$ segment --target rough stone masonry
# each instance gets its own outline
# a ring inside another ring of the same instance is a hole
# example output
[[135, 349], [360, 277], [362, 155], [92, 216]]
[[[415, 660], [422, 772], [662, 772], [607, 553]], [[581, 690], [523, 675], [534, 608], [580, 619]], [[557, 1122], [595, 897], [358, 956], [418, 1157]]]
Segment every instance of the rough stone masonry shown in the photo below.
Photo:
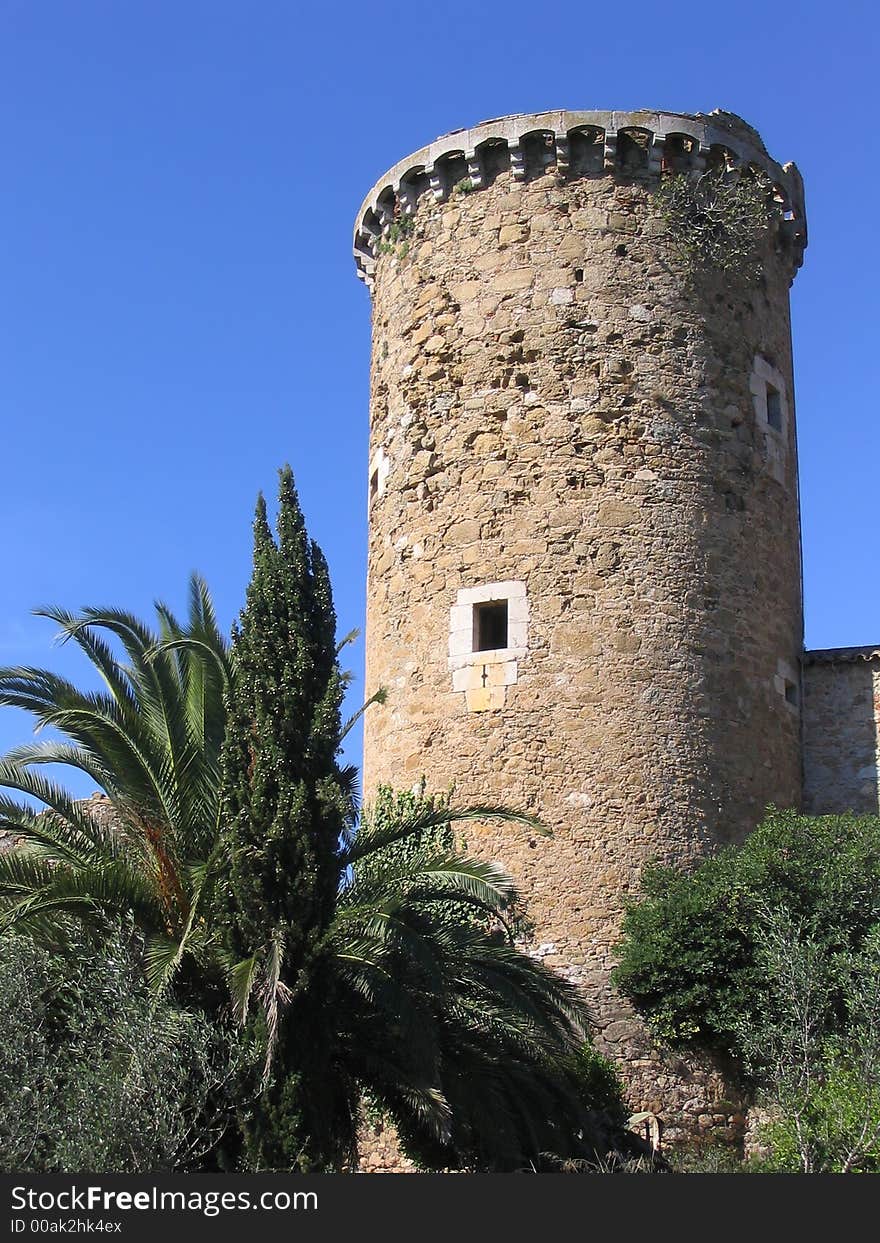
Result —
[[[773, 162], [756, 132], [733, 114], [555, 112], [508, 117], [450, 134], [404, 160], [377, 183], [357, 217], [354, 255], [373, 296], [366, 683], [388, 688], [387, 704], [367, 714], [364, 765], [366, 795], [380, 783], [456, 790], [458, 799], [502, 802], [537, 813], [554, 831], [549, 840], [488, 824], [471, 831], [469, 847], [511, 870], [526, 901], [535, 954], [582, 984], [595, 1013], [599, 1046], [622, 1067], [633, 1108], [662, 1116], [669, 1136], [713, 1128], [735, 1139], [743, 1127], [742, 1106], [716, 1067], [675, 1058], [655, 1046], [642, 1023], [609, 983], [622, 910], [648, 860], [684, 864], [721, 842], [742, 840], [768, 805], [801, 806], [803, 705], [800, 537], [788, 291], [806, 242], [802, 184], [796, 167]], [[652, 197], [661, 175], [715, 167], [729, 176], [760, 174], [774, 190], [757, 282], [718, 272], [690, 277]], [[876, 805], [876, 710], [860, 764]], [[814, 730], [842, 700], [813, 677]]]

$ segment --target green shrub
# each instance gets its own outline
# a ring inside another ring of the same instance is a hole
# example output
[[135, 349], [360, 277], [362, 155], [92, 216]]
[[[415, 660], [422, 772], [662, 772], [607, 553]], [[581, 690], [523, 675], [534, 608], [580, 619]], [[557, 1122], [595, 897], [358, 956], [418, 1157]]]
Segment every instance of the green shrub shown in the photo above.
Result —
[[[814, 935], [782, 910], [765, 913], [765, 937], [758, 954], [766, 973], [766, 988], [754, 1014], [739, 1032], [745, 1065], [761, 1088], [761, 1099], [771, 1118], [760, 1138], [769, 1151], [761, 1166], [774, 1172], [880, 1172], [880, 926], [871, 931], [858, 951], [831, 951]], [[840, 1013], [827, 1004], [834, 993], [840, 994]]]
[[585, 1041], [570, 1063], [570, 1070], [577, 1087], [580, 1098], [591, 1112], [603, 1114], [611, 1125], [622, 1126], [627, 1116], [623, 1093], [623, 1085], [615, 1065], [595, 1048], [590, 1041]]
[[0, 937], [0, 990], [5, 1001], [0, 1011], [0, 1168], [8, 1172], [79, 1171], [141, 1173], [200, 1169], [217, 1149], [233, 1120], [243, 1061], [235, 1041], [200, 1014], [154, 999], [147, 989], [141, 964], [127, 936], [120, 932], [99, 949], [82, 940], [67, 946], [63, 955], [39, 947], [27, 937], [7, 932]]
[[642, 895], [626, 912], [614, 982], [638, 1006], [657, 1035], [677, 1045], [700, 1046], [737, 1055], [741, 1053], [739, 1034], [756, 1015], [767, 984], [767, 968], [760, 955], [768, 910], [783, 910], [821, 945], [823, 969], [828, 972], [827, 1014], [842, 1016], [844, 1005], [840, 983], [834, 977], [838, 955], [859, 950], [880, 915], [880, 818], [849, 816], [810, 818], [772, 809], [742, 847], [726, 847], [688, 871], [658, 867], [645, 872]]
[[[761, 1139], [770, 1149], [761, 1166], [769, 1172], [845, 1172], [880, 1173], [880, 1089], [856, 1070], [834, 1059], [827, 1062], [801, 1114], [785, 1113], [762, 1129]], [[805, 1155], [809, 1164], [804, 1168]]]

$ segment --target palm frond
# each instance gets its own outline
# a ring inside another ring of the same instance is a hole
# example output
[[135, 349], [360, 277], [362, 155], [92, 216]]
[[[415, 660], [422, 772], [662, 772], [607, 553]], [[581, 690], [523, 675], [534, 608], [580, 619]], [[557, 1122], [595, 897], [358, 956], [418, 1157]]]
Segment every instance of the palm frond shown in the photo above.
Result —
[[281, 928], [275, 928], [269, 942], [265, 958], [264, 980], [261, 992], [261, 998], [266, 1026], [266, 1050], [261, 1082], [263, 1087], [268, 1083], [277, 1043], [281, 1008], [289, 1002], [292, 996], [292, 991], [281, 978], [284, 961], [284, 937]]
[[[347, 810], [346, 818], [349, 834], [353, 833], [353, 827], [357, 822], [361, 804], [361, 794], [359, 772], [357, 766], [351, 764], [340, 767], [337, 779]], [[348, 835], [346, 844], [353, 840], [353, 835]]]
[[360, 635], [360, 628], [353, 628], [336, 644], [336, 655], [339, 656], [344, 649], [358, 639]]
[[113, 865], [80, 867], [57, 863], [24, 850], [15, 849], [0, 855], [0, 927], [30, 930], [35, 916], [40, 916], [45, 931], [47, 913], [54, 912], [65, 916], [75, 914], [92, 926], [103, 927], [108, 913], [119, 914], [134, 912], [136, 918], [152, 923], [159, 917], [154, 893], [141, 875], [120, 861]]
[[[17, 853], [27, 852], [34, 857], [72, 864], [84, 864], [93, 859], [101, 848], [94, 840], [85, 835], [75, 826], [53, 812], [36, 813], [28, 806], [0, 795], [0, 828], [15, 835], [17, 841], [11, 850]], [[113, 850], [108, 848], [104, 853], [108, 859], [113, 857]]]
[[80, 745], [51, 740], [24, 744], [12, 749], [5, 757], [7, 762], [24, 767], [30, 765], [57, 764], [75, 768], [89, 776], [101, 790], [106, 792], [113, 784], [113, 775], [99, 757]]
[[[19, 920], [63, 902], [91, 920], [93, 912], [134, 911], [146, 934], [154, 938], [149, 967], [154, 980], [170, 979], [185, 954], [199, 956], [211, 943], [197, 917], [211, 872], [206, 866], [218, 836], [219, 757], [225, 718], [226, 648], [204, 583], [194, 575], [190, 583], [189, 629], [163, 604], [156, 604], [157, 634], [125, 610], [89, 608], [77, 615], [54, 607], [38, 611], [61, 626], [61, 641], [73, 641], [85, 652], [103, 679], [107, 692], [85, 692], [50, 671], [24, 666], [0, 670], [0, 703], [30, 710], [38, 727], [53, 726], [65, 736], [62, 740], [21, 746], [0, 762], [0, 784], [38, 801], [48, 810], [37, 813], [11, 799], [0, 798], [0, 824], [16, 834], [19, 842], [15, 852], [52, 865], [52, 875], [31, 876], [31, 890], [5, 900], [6, 917]], [[110, 802], [95, 810], [37, 772], [46, 763], [85, 771], [109, 797]], [[159, 651], [163, 637], [169, 643], [191, 639], [199, 650]], [[117, 644], [125, 658], [116, 659]]]
[[179, 939], [155, 933], [146, 937], [143, 952], [145, 974], [150, 988], [157, 998], [164, 993], [180, 961], [181, 953], [181, 945]]
[[353, 842], [342, 854], [341, 861], [343, 866], [349, 866], [377, 851], [430, 829], [467, 821], [493, 820], [521, 825], [539, 834], [550, 835], [551, 830], [533, 815], [497, 805], [475, 805], [455, 808], [446, 805], [438, 807], [420, 807], [410, 816], [405, 816], [396, 822], [383, 826], [372, 827], [369, 823], [362, 826]]
[[162, 654], [177, 652], [194, 652], [205, 658], [212, 666], [225, 687], [230, 683], [232, 674], [231, 666], [228, 660], [222, 659], [221, 651], [205, 638], [192, 636], [188, 634], [164, 639], [158, 642], [146, 655], [147, 661], [154, 661]]
[[435, 850], [421, 850], [415, 855], [389, 861], [381, 860], [377, 867], [365, 866], [375, 858], [367, 856], [351, 884], [349, 891], [355, 900], [392, 892], [399, 896], [410, 895], [417, 886], [426, 897], [431, 893], [434, 898], [445, 896], [453, 898], [467, 895], [475, 897], [488, 905], [504, 907], [512, 901], [516, 893], [513, 881], [499, 863], [469, 858], [453, 851]]
[[61, 642], [73, 639], [95, 666], [121, 711], [128, 713], [134, 720], [138, 709], [138, 703], [128, 676], [114, 656], [111, 647], [93, 629], [80, 618], [66, 610], [51, 606], [35, 610], [35, 615], [44, 617], [61, 625]]
[[[49, 832], [57, 824], [64, 822], [75, 832], [79, 843], [104, 853], [108, 845], [107, 827], [93, 812], [85, 802], [72, 798], [69, 793], [57, 784], [19, 763], [0, 757], [0, 787], [15, 790], [41, 803], [55, 813], [56, 819], [50, 818], [43, 822]], [[35, 828], [33, 816], [28, 812], [16, 820], [17, 805], [7, 799], [2, 806], [10, 821], [8, 827], [27, 835]], [[72, 848], [73, 842], [70, 838], [68, 843]]]
[[356, 712], [349, 717], [341, 728], [340, 735], [340, 741], [344, 740], [350, 732], [371, 706], [384, 704], [387, 700], [387, 689], [381, 686], [378, 690], [372, 694]]
[[236, 1020], [243, 1026], [246, 1021], [251, 997], [255, 982], [258, 959], [256, 952], [248, 958], [238, 962], [231, 966], [227, 973], [227, 982]]

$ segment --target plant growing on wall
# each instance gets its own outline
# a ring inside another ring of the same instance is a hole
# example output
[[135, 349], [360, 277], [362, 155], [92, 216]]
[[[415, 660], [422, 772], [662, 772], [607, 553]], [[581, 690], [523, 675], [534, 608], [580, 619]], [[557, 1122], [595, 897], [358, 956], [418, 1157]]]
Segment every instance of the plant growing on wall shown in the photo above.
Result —
[[409, 241], [415, 229], [415, 217], [401, 215], [392, 222], [388, 229], [387, 236], [380, 239], [377, 245], [378, 254], [395, 254], [399, 258], [405, 257], [409, 249]]
[[766, 178], [759, 175], [712, 169], [702, 174], [668, 173], [662, 176], [654, 192], [654, 201], [657, 211], [666, 224], [670, 239], [687, 271], [694, 276], [714, 270], [736, 276], [748, 282], [755, 280], [761, 272], [760, 250], [769, 230], [773, 214], [771, 188]]

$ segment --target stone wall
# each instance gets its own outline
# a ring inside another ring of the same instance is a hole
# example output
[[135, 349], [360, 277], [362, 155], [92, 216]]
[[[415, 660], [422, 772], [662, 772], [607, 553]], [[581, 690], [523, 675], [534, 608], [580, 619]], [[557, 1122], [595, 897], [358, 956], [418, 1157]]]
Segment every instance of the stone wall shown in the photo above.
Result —
[[416, 1165], [402, 1153], [394, 1126], [380, 1121], [370, 1121], [365, 1119], [361, 1123], [358, 1132], [358, 1151], [360, 1158], [359, 1172], [365, 1173], [406, 1174], [419, 1172]]
[[854, 812], [880, 815], [880, 647], [862, 647], [806, 652], [804, 662], [804, 808], [812, 814]]
[[[388, 702], [366, 718], [364, 771], [366, 796], [379, 783], [456, 789], [460, 800], [498, 801], [537, 813], [555, 832], [550, 840], [487, 824], [472, 830], [470, 846], [514, 873], [534, 929], [533, 953], [581, 984], [593, 1008], [600, 1047], [622, 1065], [633, 1108], [661, 1114], [668, 1134], [742, 1125], [740, 1103], [716, 1067], [665, 1056], [609, 983], [621, 914], [646, 862], [686, 863], [718, 843], [743, 838], [768, 804], [798, 805], [801, 767], [797, 669], [802, 645], [798, 506], [787, 288], [800, 256], [782, 214], [768, 237], [761, 285], [748, 287], [725, 275], [690, 286], [651, 199], [660, 166], [654, 146], [604, 131], [581, 147], [555, 124], [537, 143], [486, 141], [477, 159], [423, 171], [375, 194], [359, 228], [383, 227], [359, 260], [373, 290], [367, 681], [388, 689]], [[465, 615], [488, 595], [509, 605], [507, 645], [484, 654]], [[732, 128], [751, 151], [764, 151], [753, 130]], [[770, 417], [769, 375], [784, 391]], [[698, 143], [676, 158], [702, 159]]]

